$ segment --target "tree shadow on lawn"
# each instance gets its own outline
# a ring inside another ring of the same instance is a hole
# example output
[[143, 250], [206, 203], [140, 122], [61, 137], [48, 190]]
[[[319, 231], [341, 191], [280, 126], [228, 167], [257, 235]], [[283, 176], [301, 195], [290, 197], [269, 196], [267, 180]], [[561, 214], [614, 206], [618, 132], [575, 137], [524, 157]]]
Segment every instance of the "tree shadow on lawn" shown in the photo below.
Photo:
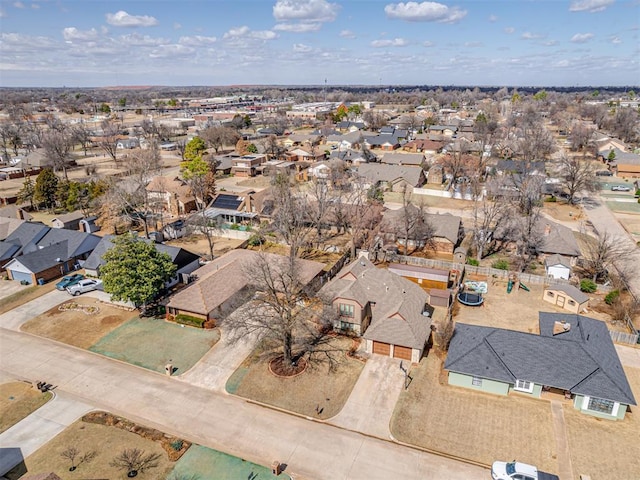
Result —
[[320, 419], [326, 419], [335, 416], [345, 404], [364, 366], [364, 362], [346, 355], [353, 349], [353, 340], [346, 337], [336, 336], [330, 338], [324, 346], [322, 355], [314, 357], [302, 373], [289, 377], [276, 376], [269, 370], [269, 362], [281, 353], [274, 343], [263, 340], [227, 381], [226, 388], [229, 393], [304, 415]]
[[183, 326], [152, 318], [134, 318], [111, 332], [92, 345], [88, 350], [116, 359], [158, 372], [164, 373], [167, 364], [173, 365], [173, 373], [184, 373], [196, 364], [220, 339], [220, 333], [218, 329], [207, 330]]

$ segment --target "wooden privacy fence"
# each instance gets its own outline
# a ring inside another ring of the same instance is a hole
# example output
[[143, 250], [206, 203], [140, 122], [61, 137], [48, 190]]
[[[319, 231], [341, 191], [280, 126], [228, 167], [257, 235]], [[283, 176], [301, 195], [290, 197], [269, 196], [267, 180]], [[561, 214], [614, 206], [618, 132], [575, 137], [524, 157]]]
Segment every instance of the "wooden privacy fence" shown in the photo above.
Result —
[[638, 333], [628, 333], [617, 331], [611, 331], [610, 329], [609, 333], [613, 342], [618, 343], [628, 344], [635, 345], [638, 343], [638, 337], [639, 337]]

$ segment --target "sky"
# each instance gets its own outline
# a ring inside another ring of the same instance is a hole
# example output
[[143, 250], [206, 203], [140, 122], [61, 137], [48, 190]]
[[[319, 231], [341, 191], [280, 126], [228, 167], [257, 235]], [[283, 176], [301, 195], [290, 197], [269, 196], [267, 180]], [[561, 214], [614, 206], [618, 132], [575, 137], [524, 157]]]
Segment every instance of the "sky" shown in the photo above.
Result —
[[577, 86], [640, 86], [640, 0], [493, 0], [402, 2], [370, 0], [164, 0], [130, 1], [0, 0], [0, 86], [82, 87], [152, 85], [354, 85]]

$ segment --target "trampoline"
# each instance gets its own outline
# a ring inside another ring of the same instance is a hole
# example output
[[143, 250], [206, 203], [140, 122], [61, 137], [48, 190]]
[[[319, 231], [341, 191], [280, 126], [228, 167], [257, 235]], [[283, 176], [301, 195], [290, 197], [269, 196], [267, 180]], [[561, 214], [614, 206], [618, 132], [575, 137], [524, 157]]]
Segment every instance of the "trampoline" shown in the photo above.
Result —
[[457, 296], [459, 302], [467, 306], [481, 306], [484, 300], [483, 297], [479, 294], [468, 292], [460, 292]]

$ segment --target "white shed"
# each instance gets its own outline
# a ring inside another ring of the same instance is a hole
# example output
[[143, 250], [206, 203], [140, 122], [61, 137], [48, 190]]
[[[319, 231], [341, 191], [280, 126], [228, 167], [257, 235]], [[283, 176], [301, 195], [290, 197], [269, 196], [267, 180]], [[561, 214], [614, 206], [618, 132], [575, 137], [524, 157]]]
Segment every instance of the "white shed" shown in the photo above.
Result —
[[545, 267], [547, 276], [556, 279], [563, 279], [568, 280], [571, 274], [571, 265], [569, 259], [558, 254], [553, 254], [545, 259]]

